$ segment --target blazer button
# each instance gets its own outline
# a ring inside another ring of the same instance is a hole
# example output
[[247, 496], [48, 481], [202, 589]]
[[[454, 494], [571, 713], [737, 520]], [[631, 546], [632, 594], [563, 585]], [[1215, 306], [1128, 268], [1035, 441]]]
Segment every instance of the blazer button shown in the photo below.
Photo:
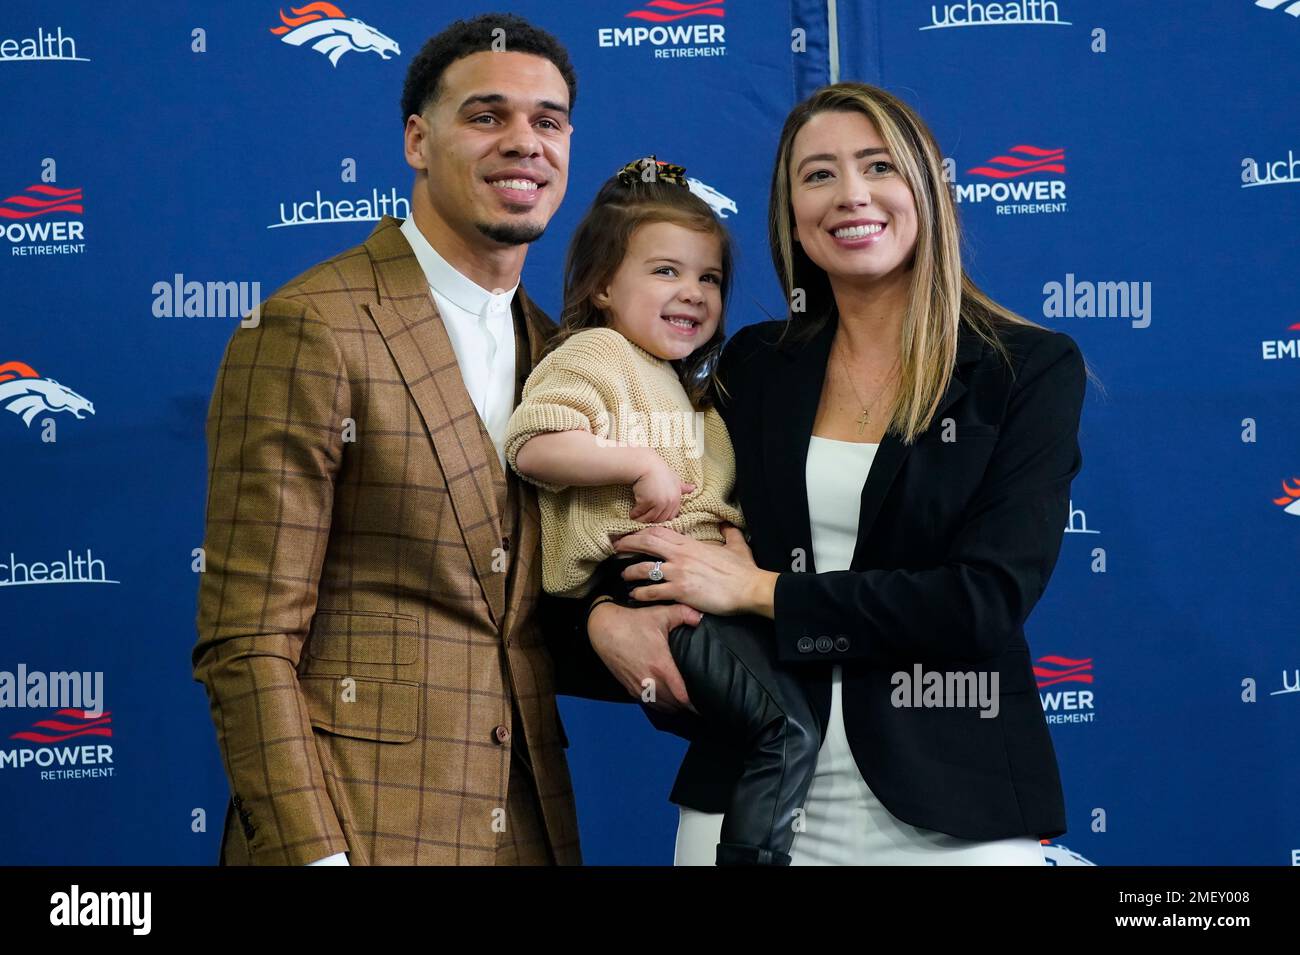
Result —
[[504, 744], [510, 739], [510, 730], [504, 725], [498, 725], [493, 732], [494, 739], [500, 744]]
[[834, 646], [836, 650], [840, 652], [846, 652], [850, 647], [850, 641], [848, 637], [844, 635], [840, 635], [835, 638]]
[[821, 653], [828, 653], [832, 650], [834, 645], [833, 642], [829, 636], [823, 636], [816, 639], [816, 650]]
[[797, 642], [797, 650], [801, 653], [810, 653], [814, 648], [814, 641], [809, 636], [803, 636]]

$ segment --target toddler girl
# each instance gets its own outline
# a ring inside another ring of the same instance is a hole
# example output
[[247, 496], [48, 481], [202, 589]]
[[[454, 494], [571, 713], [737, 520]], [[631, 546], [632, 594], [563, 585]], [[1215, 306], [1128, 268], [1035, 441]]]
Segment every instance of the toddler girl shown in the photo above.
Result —
[[[706, 202], [692, 192], [682, 167], [648, 158], [631, 162], [603, 185], [568, 249], [562, 323], [527, 381], [504, 443], [508, 463], [520, 476], [538, 486], [542, 528], [543, 588], [558, 597], [585, 597], [600, 589], [627, 606], [649, 606], [626, 595], [643, 581], [623, 582], [620, 571], [630, 563], [657, 559], [650, 555], [615, 555], [610, 539], [656, 523], [694, 538], [722, 545], [721, 523], [744, 527], [744, 516], [730, 500], [735, 480], [734, 449], [715, 404], [713, 367], [724, 339], [722, 316], [731, 273], [730, 239]], [[774, 663], [770, 622], [756, 617], [705, 614], [698, 626], [677, 626], [669, 636], [669, 648], [706, 730], [737, 740], [747, 757], [724, 818], [717, 864], [789, 864], [794, 817], [810, 785], [821, 739], [815, 719], [798, 681]]]

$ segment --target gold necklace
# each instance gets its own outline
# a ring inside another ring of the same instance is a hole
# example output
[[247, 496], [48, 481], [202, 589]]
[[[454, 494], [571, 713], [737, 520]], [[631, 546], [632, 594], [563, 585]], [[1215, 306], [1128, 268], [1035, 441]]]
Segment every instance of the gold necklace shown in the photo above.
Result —
[[[885, 382], [878, 391], [874, 399], [868, 404], [864, 403], [862, 414], [857, 420], [858, 427], [857, 432], [859, 436], [863, 435], [866, 427], [870, 420], [870, 411], [879, 400], [893, 377], [893, 373], [897, 368], [901, 360], [901, 356], [895, 362], [890, 374], [885, 380]], [[861, 396], [858, 391], [851, 375], [846, 367], [844, 373], [858, 401], [862, 402]], [[847, 367], [847, 360], [842, 363]]]

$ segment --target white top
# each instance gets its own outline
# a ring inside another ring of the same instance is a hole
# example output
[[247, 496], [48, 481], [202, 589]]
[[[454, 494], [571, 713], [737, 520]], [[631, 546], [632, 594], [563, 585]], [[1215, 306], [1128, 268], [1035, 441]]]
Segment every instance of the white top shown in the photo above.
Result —
[[856, 542], [862, 490], [880, 444], [842, 441], [811, 435], [806, 461], [806, 478], [814, 563], [817, 573], [849, 569]]
[[468, 393], [496, 448], [503, 472], [507, 470], [504, 447], [508, 423], [513, 411], [516, 380], [515, 339], [511, 307], [519, 283], [507, 291], [495, 294], [481, 287], [450, 265], [429, 243], [410, 216], [403, 223], [400, 229], [410, 245], [428, 281], [432, 296], [446, 328]]

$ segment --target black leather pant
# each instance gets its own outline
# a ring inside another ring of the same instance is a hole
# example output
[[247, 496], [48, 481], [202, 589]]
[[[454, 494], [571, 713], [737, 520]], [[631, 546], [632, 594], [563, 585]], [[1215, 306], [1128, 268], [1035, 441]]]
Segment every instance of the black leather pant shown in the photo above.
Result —
[[[697, 626], [677, 626], [668, 636], [669, 648], [706, 733], [732, 743], [745, 753], [743, 769], [724, 817], [716, 864], [789, 864], [796, 810], [801, 809], [812, 780], [820, 745], [820, 730], [805, 693], [793, 676], [774, 662], [772, 622], [753, 615], [721, 616], [705, 613]], [[646, 580], [623, 581], [619, 573], [629, 564], [657, 558], [643, 554], [614, 556], [603, 562], [597, 572], [597, 588], [627, 606], [648, 606], [671, 601], [639, 601], [626, 596], [632, 588], [648, 584]]]

